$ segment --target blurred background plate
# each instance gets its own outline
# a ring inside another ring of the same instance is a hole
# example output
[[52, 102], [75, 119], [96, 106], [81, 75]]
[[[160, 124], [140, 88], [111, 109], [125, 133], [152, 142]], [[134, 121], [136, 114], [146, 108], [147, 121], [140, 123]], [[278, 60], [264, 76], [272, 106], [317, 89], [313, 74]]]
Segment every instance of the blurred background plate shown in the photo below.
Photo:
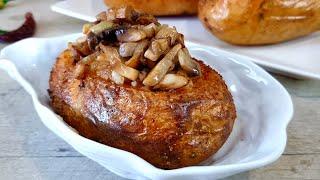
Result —
[[[196, 17], [189, 16], [175, 17], [169, 17], [159, 18], [160, 22], [175, 26], [177, 27], [178, 31], [182, 32], [185, 36], [186, 40], [211, 46], [227, 51], [236, 53], [248, 57], [252, 61], [262, 66], [266, 69], [273, 72], [297, 78], [310, 79], [320, 79], [320, 32], [311, 35], [306, 37], [279, 44], [274, 45], [249, 47], [247, 46], [237, 46], [231, 45], [219, 40], [205, 30], [201, 23]], [[102, 0], [64, 0], [66, 1], [61, 1], [51, 6], [51, 9], [56, 12], [87, 21], [94, 21], [96, 14], [107, 9]]]

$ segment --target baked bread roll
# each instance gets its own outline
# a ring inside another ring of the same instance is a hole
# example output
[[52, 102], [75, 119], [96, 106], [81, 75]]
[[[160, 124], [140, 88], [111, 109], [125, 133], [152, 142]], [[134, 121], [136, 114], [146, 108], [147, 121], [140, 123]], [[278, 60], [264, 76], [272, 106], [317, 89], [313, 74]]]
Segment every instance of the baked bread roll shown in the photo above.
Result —
[[153, 15], [159, 16], [178, 15], [187, 15], [196, 14], [198, 9], [197, 7], [198, 5], [198, 0], [145, 0], [104, 0], [105, 4], [109, 7], [111, 7], [132, 6], [135, 10]]
[[207, 29], [213, 34], [220, 39], [233, 44], [244, 45], [254, 45], [273, 44], [293, 39], [307, 35], [316, 31], [320, 30], [320, 0], [255, 0], [199, 0], [199, 18]]
[[60, 54], [52, 70], [49, 83], [49, 92], [53, 109], [72, 127], [83, 136], [98, 142], [134, 153], [159, 168], [170, 169], [196, 165], [208, 158], [220, 149], [231, 133], [236, 116], [235, 106], [231, 95], [225, 83], [219, 74], [201, 61], [192, 59], [184, 43], [183, 36], [173, 28], [166, 25], [161, 25], [151, 16], [138, 14], [127, 9], [110, 9], [107, 13], [99, 13], [97, 23], [85, 25], [83, 29], [85, 36], [70, 44], [68, 48]]

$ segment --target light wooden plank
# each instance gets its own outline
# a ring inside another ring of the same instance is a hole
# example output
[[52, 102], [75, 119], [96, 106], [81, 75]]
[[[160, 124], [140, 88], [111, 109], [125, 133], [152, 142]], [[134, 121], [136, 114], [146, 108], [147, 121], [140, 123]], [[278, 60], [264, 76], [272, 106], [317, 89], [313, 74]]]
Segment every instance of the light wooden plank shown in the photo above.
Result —
[[319, 111], [320, 105], [320, 98], [304, 98], [293, 96], [294, 107], [295, 111], [294, 117], [290, 123], [287, 130], [288, 136], [287, 146], [285, 154], [313, 154], [317, 153], [320, 154], [320, 109]]
[[299, 80], [278, 75], [274, 75], [274, 77], [282, 83], [290, 93], [292, 95], [298, 96], [299, 97], [312, 98], [316, 98], [316, 97], [320, 98], [320, 81], [314, 80]]
[[285, 155], [280, 158], [276, 163], [270, 166], [268, 166], [264, 168], [252, 171], [248, 174], [248, 179], [259, 179], [264, 180], [262, 179], [268, 180], [272, 179], [276, 180], [281, 179], [297, 179], [301, 180], [306, 179], [320, 179], [320, 156], [319, 154], [317, 155]]
[[[10, 158], [0, 158], [0, 178], [5, 179], [59, 179], [123, 179], [109, 172], [94, 162], [84, 157], [66, 157], [62, 158], [56, 157], [26, 157], [14, 158], [8, 157]], [[273, 165], [248, 172], [239, 174], [225, 179], [226, 180], [243, 180], [247, 179], [252, 180], [259, 179], [263, 180], [274, 179], [320, 179], [320, 155], [284, 155], [275, 163]]]
[[96, 163], [85, 157], [66, 157], [62, 158], [56, 157], [28, 157], [12, 158], [8, 158], [0, 158], [0, 179], [19, 179], [23, 180], [28, 179], [46, 179], [48, 180], [67, 179], [83, 180], [106, 179], [116, 180], [124, 179], [106, 170], [101, 166]]
[[0, 71], [0, 143], [0, 157], [6, 157], [10, 156], [15, 157], [28, 156], [26, 157], [35, 156], [80, 156], [77, 152], [66, 143], [55, 135], [43, 125], [33, 107], [32, 102], [30, 97], [16, 82], [11, 79], [2, 71]]

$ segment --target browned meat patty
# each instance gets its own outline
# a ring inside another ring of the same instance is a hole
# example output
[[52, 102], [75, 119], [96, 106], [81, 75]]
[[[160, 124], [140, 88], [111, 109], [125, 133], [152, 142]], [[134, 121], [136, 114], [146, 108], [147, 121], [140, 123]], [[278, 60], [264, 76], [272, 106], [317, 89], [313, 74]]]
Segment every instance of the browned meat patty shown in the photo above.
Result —
[[108, 61], [98, 59], [87, 64], [79, 75], [79, 67], [70, 50], [65, 50], [58, 58], [51, 73], [49, 90], [53, 108], [68, 124], [74, 128], [83, 136], [98, 142], [134, 153], [159, 168], [170, 169], [199, 164], [219, 150], [230, 134], [236, 117], [236, 112], [232, 97], [220, 75], [209, 67], [198, 61], [202, 72], [202, 76], [192, 77], [187, 85], [181, 88], [167, 91], [153, 91], [146, 88], [140, 83], [135, 88], [128, 83], [119, 86], [110, 80], [111, 73]]

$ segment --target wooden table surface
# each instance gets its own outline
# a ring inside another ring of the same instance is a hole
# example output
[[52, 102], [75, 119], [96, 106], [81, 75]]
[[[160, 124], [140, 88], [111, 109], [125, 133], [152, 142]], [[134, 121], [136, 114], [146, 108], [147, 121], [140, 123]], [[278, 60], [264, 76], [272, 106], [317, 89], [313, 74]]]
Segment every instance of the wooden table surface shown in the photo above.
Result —
[[[0, 179], [122, 179], [104, 168], [75, 151], [71, 146], [67, 144], [51, 132], [42, 124], [33, 107], [31, 99], [27, 93], [14, 81], [6, 74], [0, 70]], [[294, 117], [288, 128], [288, 141], [286, 149], [284, 153], [279, 160], [272, 164], [262, 168], [229, 177], [229, 179], [320, 179], [320, 81], [310, 80], [298, 80], [278, 75], [274, 75], [286, 88], [290, 93], [293, 100], [295, 111]], [[0, 28], [13, 27], [21, 23], [23, 15], [25, 11], [32, 11], [38, 22], [38, 28], [36, 36], [43, 37], [66, 34], [67, 33], [80, 32], [82, 21], [70, 18], [50, 12], [49, 5], [55, 2], [54, 0], [36, 1], [34, 0], [22, 1], [17, 0], [6, 9], [0, 11]], [[0, 49], [4, 48], [5, 44], [0, 44]]]

